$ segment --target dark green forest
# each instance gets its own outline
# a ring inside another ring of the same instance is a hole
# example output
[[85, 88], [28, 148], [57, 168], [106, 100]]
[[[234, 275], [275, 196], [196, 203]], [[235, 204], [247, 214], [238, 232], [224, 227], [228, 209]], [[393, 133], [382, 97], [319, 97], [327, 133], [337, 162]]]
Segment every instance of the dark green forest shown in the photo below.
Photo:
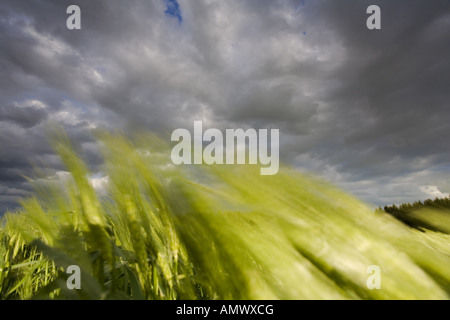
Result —
[[448, 221], [450, 221], [450, 197], [442, 198], [430, 199], [423, 201], [418, 201], [411, 203], [402, 204], [398, 206], [397, 205], [385, 206], [383, 209], [378, 207], [377, 211], [383, 211], [393, 216], [409, 226], [418, 229], [426, 229], [434, 231], [438, 231], [446, 233], [450, 233], [448, 229]]

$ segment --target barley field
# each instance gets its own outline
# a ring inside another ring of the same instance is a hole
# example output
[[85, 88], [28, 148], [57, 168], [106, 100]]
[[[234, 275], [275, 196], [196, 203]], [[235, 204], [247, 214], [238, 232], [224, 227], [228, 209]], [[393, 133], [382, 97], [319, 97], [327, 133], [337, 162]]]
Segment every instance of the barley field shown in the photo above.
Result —
[[[104, 191], [95, 189], [89, 179], [89, 170], [63, 133], [52, 139], [55, 150], [70, 173], [70, 178], [63, 183], [43, 183], [33, 179], [35, 195], [21, 201], [21, 209], [4, 215], [0, 227], [0, 299], [313, 299], [448, 299], [450, 294], [450, 235], [443, 231], [411, 228], [387, 213], [373, 210], [360, 201], [321, 180], [284, 166], [276, 176], [260, 176], [259, 169], [251, 166], [200, 166], [180, 167], [169, 165], [167, 147], [156, 138], [147, 136], [129, 140], [120, 135], [102, 133], [98, 136], [104, 161], [104, 171], [109, 180]], [[72, 265], [79, 266], [81, 271], [81, 290], [69, 290], [66, 283], [68, 278], [67, 268]], [[377, 265], [381, 270], [381, 290], [369, 290], [367, 267]], [[449, 231], [448, 213], [436, 212], [431, 217]]]

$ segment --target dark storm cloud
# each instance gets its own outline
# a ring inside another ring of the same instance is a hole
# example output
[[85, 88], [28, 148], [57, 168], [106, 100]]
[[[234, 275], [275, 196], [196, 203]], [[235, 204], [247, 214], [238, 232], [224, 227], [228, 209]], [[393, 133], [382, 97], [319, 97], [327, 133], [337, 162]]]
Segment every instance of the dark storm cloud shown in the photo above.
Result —
[[[354, 14], [355, 10], [362, 10], [367, 3], [361, 2], [357, 6], [349, 0], [321, 11], [326, 17], [323, 21], [339, 35], [346, 51], [346, 61], [334, 71], [335, 84], [322, 99], [330, 105], [326, 122], [341, 139], [323, 139], [321, 152], [317, 152], [318, 157], [325, 156], [337, 165], [340, 172], [346, 172], [345, 183], [351, 181], [380, 180], [379, 193], [367, 198], [387, 199], [381, 190], [385, 182], [387, 188], [409, 176], [417, 176], [411, 185], [404, 185], [412, 195], [403, 191], [403, 196], [398, 195], [397, 199], [412, 199], [421, 196], [421, 184], [438, 184], [443, 192], [448, 193], [448, 171], [441, 172], [446, 178], [437, 178], [431, 174], [419, 174], [443, 163], [448, 163], [449, 155], [446, 140], [449, 134], [448, 124], [450, 117], [447, 88], [450, 83], [450, 61], [444, 57], [450, 52], [448, 33], [450, 29], [449, 3], [436, 1], [431, 5], [422, 1], [403, 2], [399, 1], [378, 1], [383, 13], [383, 29], [374, 33], [357, 27], [358, 19], [350, 19], [349, 14]], [[390, 177], [390, 182], [381, 181], [385, 177]]]
[[48, 115], [45, 111], [33, 108], [34, 107], [23, 108], [12, 106], [6, 107], [0, 107], [0, 121], [12, 122], [24, 128], [29, 128], [34, 126], [47, 119]]
[[[378, 204], [415, 200], [450, 192], [449, 171], [450, 150], [446, 146], [449, 134], [450, 41], [450, 5], [448, 1], [405, 0], [285, 1], [259, 0], [211, 1], [145, 1], [141, 0], [125, 1], [27, 1], [7, 0], [0, 3], [0, 178], [2, 207], [10, 206], [13, 199], [29, 191], [21, 176], [32, 174], [32, 163], [46, 164], [50, 176], [65, 169], [53, 154], [44, 133], [50, 122], [61, 123], [94, 170], [98, 170], [101, 160], [89, 131], [94, 128], [154, 130], [165, 134], [178, 127], [191, 128], [194, 120], [203, 120], [206, 126], [224, 128], [254, 127], [259, 128], [279, 128], [281, 132], [281, 160], [317, 173], [338, 184], [365, 200]], [[371, 31], [366, 28], [366, 8], [372, 4], [380, 5], [382, 12], [382, 30]], [[79, 5], [82, 13], [82, 30], [68, 30], [66, 8], [73, 4]]]

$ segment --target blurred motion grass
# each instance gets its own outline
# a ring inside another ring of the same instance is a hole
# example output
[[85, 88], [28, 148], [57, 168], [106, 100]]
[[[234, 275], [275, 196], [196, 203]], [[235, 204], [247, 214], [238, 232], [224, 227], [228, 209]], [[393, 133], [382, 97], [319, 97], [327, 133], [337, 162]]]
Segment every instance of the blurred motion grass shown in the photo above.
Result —
[[[89, 180], [89, 170], [73, 149], [67, 137], [61, 133], [53, 139], [55, 148], [71, 175], [64, 185], [52, 183], [36, 185], [36, 196], [22, 201], [20, 211], [7, 213], [0, 224], [0, 299], [448, 299], [450, 292], [450, 244], [448, 219], [436, 211], [428, 218], [440, 225], [441, 232], [412, 229], [386, 213], [371, 211], [365, 204], [322, 181], [285, 167], [275, 176], [260, 176], [258, 166], [198, 166], [176, 167], [170, 164], [169, 147], [152, 136], [139, 137], [131, 142], [119, 135], [100, 134], [105, 170], [108, 180], [107, 190], [101, 193], [95, 190]], [[82, 269], [81, 290], [67, 290], [65, 269], [70, 265], [77, 265]], [[377, 264], [381, 269], [381, 290], [368, 290], [366, 268]]]

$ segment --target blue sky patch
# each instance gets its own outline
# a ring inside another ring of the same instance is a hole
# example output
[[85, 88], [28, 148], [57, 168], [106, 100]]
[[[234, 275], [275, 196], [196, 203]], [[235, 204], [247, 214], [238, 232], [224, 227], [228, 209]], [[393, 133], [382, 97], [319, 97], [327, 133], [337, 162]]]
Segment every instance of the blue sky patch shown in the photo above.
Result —
[[164, 2], [167, 8], [165, 12], [166, 16], [171, 17], [177, 18], [177, 19], [180, 25], [181, 24], [183, 20], [181, 10], [178, 2], [176, 1], [178, 0], [164, 0]]

